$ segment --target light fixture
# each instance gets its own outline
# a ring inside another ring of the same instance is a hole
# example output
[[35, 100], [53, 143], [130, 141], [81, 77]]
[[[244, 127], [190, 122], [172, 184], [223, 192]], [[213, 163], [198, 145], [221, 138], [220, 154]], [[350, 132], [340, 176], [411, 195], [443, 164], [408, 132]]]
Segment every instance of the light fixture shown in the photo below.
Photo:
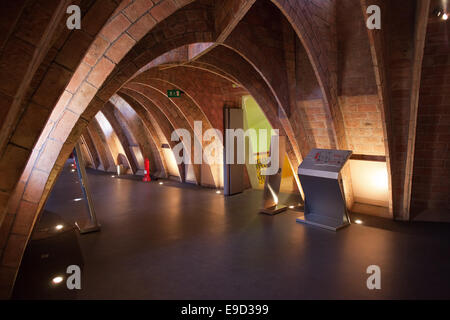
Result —
[[435, 15], [437, 17], [442, 19], [443, 20], [448, 20], [448, 13], [443, 10], [444, 9], [437, 7], [439, 8], [437, 8], [433, 11], [433, 15]]
[[83, 198], [76, 198], [72, 200], [75, 201], [75, 202], [83, 200]]
[[294, 209], [296, 207], [294, 205], [290, 205], [289, 208], [290, 209]]
[[75, 169], [71, 169], [71, 172], [75, 172], [76, 170]]
[[159, 182], [160, 185], [163, 185], [163, 182]]
[[110, 176], [113, 178], [115, 178], [115, 175]]
[[436, 8], [433, 12], [434, 15], [438, 17], [441, 17], [443, 13], [443, 9], [439, 8]]
[[219, 189], [218, 191], [217, 189], [216, 194], [220, 194], [221, 193]]
[[354, 221], [356, 224], [362, 224], [363, 222], [359, 219], [358, 219]]
[[52, 281], [53, 284], [58, 284], [62, 282], [63, 281], [63, 277], [61, 276], [57, 276], [53, 278]]
[[63, 229], [63, 225], [60, 224], [55, 227], [56, 230], [60, 230]]

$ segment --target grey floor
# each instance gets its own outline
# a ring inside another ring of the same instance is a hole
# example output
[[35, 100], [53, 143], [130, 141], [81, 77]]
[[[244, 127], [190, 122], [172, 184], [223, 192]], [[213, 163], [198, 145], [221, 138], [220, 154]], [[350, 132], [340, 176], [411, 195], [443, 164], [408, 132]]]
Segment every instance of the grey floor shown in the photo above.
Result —
[[[336, 233], [295, 223], [298, 212], [288, 211], [274, 217], [258, 214], [262, 193], [254, 190], [248, 190], [242, 194], [226, 198], [212, 190], [165, 181], [163, 186], [155, 181], [144, 183], [135, 179], [113, 178], [109, 175], [88, 171], [96, 210], [102, 226], [101, 232], [79, 236], [72, 224], [87, 217], [84, 201], [72, 201], [82, 196], [76, 175], [66, 167], [57, 182], [26, 251], [13, 294], [14, 299], [271, 299], [387, 299], [450, 298], [450, 224], [402, 223], [353, 214], [352, 219], [361, 218], [364, 222], [363, 226], [354, 224]], [[82, 271], [82, 289], [70, 291], [64, 285], [52, 286], [49, 281], [56, 275], [64, 275], [66, 267], [71, 264], [81, 265]], [[366, 267], [377, 264], [381, 269], [381, 290], [368, 290]], [[297, 202], [293, 195], [282, 195], [279, 201], [289, 204]], [[55, 231], [54, 226], [60, 223], [65, 225], [63, 230]]]

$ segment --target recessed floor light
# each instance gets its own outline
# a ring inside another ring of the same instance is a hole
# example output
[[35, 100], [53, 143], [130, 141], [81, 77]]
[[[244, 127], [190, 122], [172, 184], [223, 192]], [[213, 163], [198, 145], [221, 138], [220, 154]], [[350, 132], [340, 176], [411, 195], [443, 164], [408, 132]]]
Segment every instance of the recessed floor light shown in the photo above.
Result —
[[222, 192], [218, 190], [217, 189], [216, 194], [220, 194]]
[[54, 284], [58, 284], [62, 282], [63, 281], [63, 277], [61, 276], [56, 276], [58, 277], [54, 277], [52, 280], [53, 285]]
[[163, 182], [159, 182], [160, 185], [163, 185]]
[[358, 219], [354, 221], [356, 224], [360, 224], [364, 223], [360, 220]]

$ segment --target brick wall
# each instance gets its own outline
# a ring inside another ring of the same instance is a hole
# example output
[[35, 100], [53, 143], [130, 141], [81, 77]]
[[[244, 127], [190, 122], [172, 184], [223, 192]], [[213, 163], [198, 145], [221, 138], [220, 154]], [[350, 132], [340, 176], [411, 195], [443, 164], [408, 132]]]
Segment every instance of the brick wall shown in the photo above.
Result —
[[340, 104], [344, 117], [345, 130], [349, 144], [349, 147], [354, 153], [372, 155], [385, 155], [384, 134], [383, 136], [381, 114], [377, 95], [367, 95], [365, 96], [343, 96], [339, 98]]
[[428, 26], [422, 69], [422, 76], [419, 101], [417, 123], [417, 131], [413, 175], [411, 212], [413, 216], [423, 213], [430, 215], [441, 213], [447, 216], [446, 221], [450, 220], [450, 35], [450, 22], [431, 20]]

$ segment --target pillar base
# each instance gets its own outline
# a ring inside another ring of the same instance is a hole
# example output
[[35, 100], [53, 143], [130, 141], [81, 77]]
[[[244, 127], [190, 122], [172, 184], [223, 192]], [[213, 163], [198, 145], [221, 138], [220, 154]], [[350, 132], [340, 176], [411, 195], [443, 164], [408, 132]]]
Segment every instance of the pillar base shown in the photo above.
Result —
[[260, 212], [261, 213], [269, 215], [275, 215], [280, 213], [286, 210], [287, 208], [287, 206], [283, 205], [277, 205], [275, 206], [261, 209]]
[[100, 231], [100, 225], [96, 224], [87, 224], [83, 226], [80, 226], [78, 222], [75, 222], [75, 224], [78, 229], [80, 233], [81, 234], [85, 234]]

